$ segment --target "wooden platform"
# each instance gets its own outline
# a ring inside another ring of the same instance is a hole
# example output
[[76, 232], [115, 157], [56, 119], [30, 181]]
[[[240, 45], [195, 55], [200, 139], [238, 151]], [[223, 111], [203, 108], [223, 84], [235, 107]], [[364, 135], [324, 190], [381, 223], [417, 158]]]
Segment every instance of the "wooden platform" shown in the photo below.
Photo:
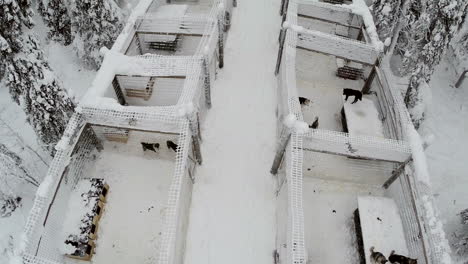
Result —
[[364, 196], [358, 198], [358, 208], [355, 212], [355, 223], [361, 259], [361, 264], [371, 264], [370, 257], [370, 248], [375, 246], [375, 251], [382, 252], [387, 258], [393, 249], [403, 255], [408, 255], [408, 251], [405, 238], [403, 227], [398, 209], [395, 203], [392, 199], [384, 197]]

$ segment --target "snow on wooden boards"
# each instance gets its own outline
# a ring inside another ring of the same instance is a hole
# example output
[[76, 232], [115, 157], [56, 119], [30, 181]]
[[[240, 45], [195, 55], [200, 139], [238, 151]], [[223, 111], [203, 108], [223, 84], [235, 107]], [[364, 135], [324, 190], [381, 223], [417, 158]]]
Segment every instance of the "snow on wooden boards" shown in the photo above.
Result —
[[302, 17], [320, 20], [334, 23], [339, 25], [356, 28], [360, 29], [363, 25], [363, 21], [361, 17], [357, 15], [352, 13], [350, 9], [346, 8], [342, 8], [323, 3], [317, 2], [305, 2], [303, 1], [298, 4], [297, 13], [298, 17]]
[[358, 197], [358, 207], [359, 219], [363, 245], [361, 254], [365, 256], [366, 263], [371, 264], [370, 257], [370, 248], [375, 246], [375, 251], [381, 252], [383, 254], [388, 258], [392, 250], [395, 250], [395, 253], [407, 256], [408, 252], [401, 218], [397, 207], [395, 203], [392, 199], [383, 197], [363, 196]]
[[362, 96], [362, 101], [358, 101], [353, 104], [354, 97], [350, 97], [347, 101], [343, 101], [343, 121], [346, 125], [348, 132], [351, 136], [370, 136], [378, 138], [384, 138], [383, 127], [381, 119], [379, 117], [379, 113], [375, 106], [374, 102], [372, 100]]
[[313, 30], [304, 30], [298, 34], [297, 48], [313, 51], [335, 56], [344, 59], [350, 60], [369, 65], [374, 65], [378, 58], [379, 54], [372, 46], [356, 41], [331, 35]]

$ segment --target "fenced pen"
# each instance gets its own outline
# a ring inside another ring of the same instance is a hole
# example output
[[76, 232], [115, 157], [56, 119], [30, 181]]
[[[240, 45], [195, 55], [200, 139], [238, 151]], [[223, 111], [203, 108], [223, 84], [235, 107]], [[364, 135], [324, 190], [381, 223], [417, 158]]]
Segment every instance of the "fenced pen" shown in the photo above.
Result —
[[[280, 45], [276, 70], [278, 78], [278, 151], [271, 171], [278, 174], [278, 214], [277, 259], [282, 263], [369, 263], [370, 247], [374, 247], [388, 257], [392, 249], [403, 255], [418, 259], [418, 263], [450, 263], [449, 248], [434, 212], [430, 184], [420, 176], [425, 171], [414, 166], [413, 159], [420, 158], [421, 153], [414, 153], [413, 128], [399, 91], [386, 80], [387, 68], [382, 61], [375, 42], [364, 29], [373, 26], [367, 24], [349, 8], [311, 1], [285, 1], [283, 6], [284, 22], [279, 38]], [[362, 100], [354, 105], [344, 99], [342, 93], [344, 87], [362, 91]], [[360, 78], [343, 78], [338, 70], [345, 65], [360, 69]], [[314, 120], [319, 120], [318, 127], [302, 131], [296, 127], [310, 126]], [[310, 105], [301, 104], [299, 97], [310, 99]], [[387, 207], [387, 212], [379, 210]]]
[[[137, 262], [166, 264], [183, 263], [186, 234], [189, 219], [192, 185], [195, 178], [196, 164], [202, 164], [200, 124], [211, 105], [211, 84], [215, 79], [217, 68], [222, 67], [224, 43], [228, 29], [233, 5], [233, 1], [174, 1], [145, 0], [139, 2], [111, 50], [104, 50], [104, 60], [91, 87], [83, 98], [70, 121], [62, 139], [57, 145], [57, 151], [45, 180], [38, 192], [25, 228], [24, 244], [21, 250], [22, 257], [26, 264], [55, 264], [76, 263], [74, 259], [91, 260], [100, 263]], [[80, 221], [80, 209], [72, 202], [81, 196], [98, 203]], [[81, 190], [84, 181], [92, 183], [105, 183], [107, 196], [91, 197], [95, 191]], [[74, 231], [66, 229], [69, 223], [81, 222]]]
[[[73, 263], [63, 252], [66, 230], [62, 230], [63, 222], [70, 214], [68, 201], [77, 183], [83, 179], [101, 178], [109, 184], [110, 192], [106, 200], [105, 213], [98, 225], [97, 240], [98, 246], [94, 258], [101, 263], [112, 263], [116, 261], [136, 261], [135, 256], [142, 258], [153, 257], [155, 263], [182, 263], [183, 255], [176, 252], [183, 252], [190, 205], [192, 182], [195, 175], [195, 167], [196, 161], [190, 129], [187, 121], [183, 119], [176, 121], [164, 131], [146, 130], [146, 128], [112, 127], [88, 123], [82, 115], [78, 114], [72, 118], [66, 132], [69, 140], [62, 149], [58, 150], [47, 177], [50, 182], [50, 186], [38, 194], [31, 215], [28, 220], [26, 228], [27, 246], [22, 256], [27, 263]], [[131, 243], [140, 243], [146, 240], [150, 247], [132, 248]], [[142, 145], [150, 143], [161, 146], [156, 150], [146, 150]], [[154, 216], [142, 215], [137, 212], [143, 209], [148, 211], [154, 208]], [[165, 148], [169, 140], [177, 145], [176, 149]], [[123, 246], [116, 254], [114, 246]]]

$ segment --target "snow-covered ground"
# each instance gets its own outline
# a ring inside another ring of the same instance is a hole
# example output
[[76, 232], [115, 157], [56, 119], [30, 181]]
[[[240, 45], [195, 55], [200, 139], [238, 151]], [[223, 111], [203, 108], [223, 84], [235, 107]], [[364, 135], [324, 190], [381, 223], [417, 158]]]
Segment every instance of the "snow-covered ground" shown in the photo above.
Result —
[[[458, 213], [464, 209], [468, 208], [468, 167], [467, 163], [468, 143], [468, 80], [466, 80], [460, 88], [454, 88], [454, 84], [459, 76], [456, 76], [454, 69], [444, 60], [437, 68], [430, 84], [432, 95], [432, 101], [427, 112], [427, 119], [421, 131], [426, 134], [430, 133], [435, 135], [435, 139], [431, 146], [426, 150], [428, 165], [433, 184], [433, 190], [438, 208], [441, 216], [444, 222], [444, 227], [448, 238], [451, 243], [455, 242], [458, 235], [462, 228]], [[460, 258], [457, 256], [459, 263], [466, 263], [468, 260], [468, 256]], [[465, 226], [465, 236], [467, 231]]]
[[254, 1], [238, 1], [238, 7], [234, 9], [231, 29], [229, 33], [225, 49], [225, 67], [219, 71], [217, 80], [214, 84], [212, 92], [213, 107], [208, 113], [203, 129], [202, 153], [205, 162], [197, 169], [196, 180], [194, 187], [185, 261], [186, 264], [233, 263], [256, 263], [269, 264], [273, 262], [273, 251], [275, 247], [275, 207], [274, 180], [269, 172], [275, 149], [276, 127], [276, 81], [274, 72], [279, 30], [281, 20], [278, 14], [280, 1], [258, 0]]

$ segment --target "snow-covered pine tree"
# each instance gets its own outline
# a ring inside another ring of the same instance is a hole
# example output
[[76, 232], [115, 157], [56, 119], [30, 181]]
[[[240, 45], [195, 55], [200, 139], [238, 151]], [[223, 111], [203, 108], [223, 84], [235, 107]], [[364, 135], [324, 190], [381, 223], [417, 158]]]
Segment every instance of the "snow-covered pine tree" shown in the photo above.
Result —
[[3, 49], [0, 53], [5, 66], [5, 82], [14, 101], [22, 107], [26, 113], [27, 119], [35, 131], [40, 140], [44, 143], [46, 148], [52, 152], [55, 144], [60, 138], [73, 111], [74, 106], [73, 103], [61, 86], [45, 59], [42, 51], [36, 38], [30, 34], [22, 34], [22, 26], [32, 27], [32, 13], [29, 0], [0, 0], [0, 37], [9, 45], [2, 44]]
[[33, 25], [33, 20], [32, 18], [33, 12], [31, 8], [31, 4], [29, 0], [16, 1], [6, 0], [0, 0], [0, 80], [3, 77], [6, 66], [7, 55], [13, 52], [18, 52], [21, 47], [21, 42], [17, 38], [21, 33], [23, 24], [29, 27]]
[[49, 38], [65, 45], [71, 44], [73, 40], [71, 29], [71, 21], [67, 6], [69, 5], [67, 1], [61, 0], [39, 0], [38, 10], [42, 17], [49, 30], [48, 35]]
[[401, 12], [400, 11], [402, 0], [376, 0], [373, 4], [374, 19], [378, 34], [381, 40], [388, 46], [389, 46], [394, 29], [400, 17]]
[[11, 59], [6, 71], [6, 83], [10, 90], [10, 92], [15, 101], [20, 104], [26, 113], [28, 122], [31, 124], [37, 135], [49, 151], [53, 152], [55, 144], [59, 141], [74, 110], [74, 104], [62, 87], [60, 82], [53, 73], [43, 55], [36, 38], [31, 35], [26, 35], [22, 37], [23, 43], [22, 53], [16, 55]]
[[111, 48], [113, 43], [119, 34], [123, 27], [121, 10], [117, 5], [114, 0], [74, 0], [71, 6], [72, 20], [72, 31], [75, 36], [73, 43], [78, 55], [84, 62], [87, 66], [97, 69], [101, 63], [102, 59], [99, 50], [103, 47]]
[[21, 47], [21, 41], [18, 40], [18, 36], [22, 33], [22, 26], [32, 27], [34, 25], [32, 17], [34, 14], [31, 8], [31, 0], [0, 0], [0, 33], [2, 36], [8, 43], [13, 52], [18, 52]]
[[405, 102], [411, 115], [412, 120], [416, 128], [418, 129], [424, 119], [424, 112], [420, 110], [425, 107], [420, 105], [424, 103], [420, 92], [422, 84], [429, 82], [436, 66], [440, 63], [442, 56], [448, 47], [449, 43], [458, 31], [465, 19], [466, 13], [468, 10], [468, 2], [464, 1], [440, 0], [427, 2], [423, 13], [415, 25], [420, 30], [415, 36], [416, 38], [410, 50], [405, 54], [404, 65], [406, 69], [411, 71], [411, 75], [408, 88], [405, 97]]
[[468, 253], [468, 208], [460, 212], [461, 222], [464, 225], [460, 231], [457, 236], [457, 240], [454, 244], [455, 250], [457, 254], [462, 255]]
[[31, 184], [36, 187], [39, 186], [38, 181], [27, 172], [23, 166], [23, 161], [17, 154], [9, 150], [5, 145], [0, 143], [0, 218], [10, 216], [21, 204], [22, 199], [16, 192], [19, 184], [24, 183]]

